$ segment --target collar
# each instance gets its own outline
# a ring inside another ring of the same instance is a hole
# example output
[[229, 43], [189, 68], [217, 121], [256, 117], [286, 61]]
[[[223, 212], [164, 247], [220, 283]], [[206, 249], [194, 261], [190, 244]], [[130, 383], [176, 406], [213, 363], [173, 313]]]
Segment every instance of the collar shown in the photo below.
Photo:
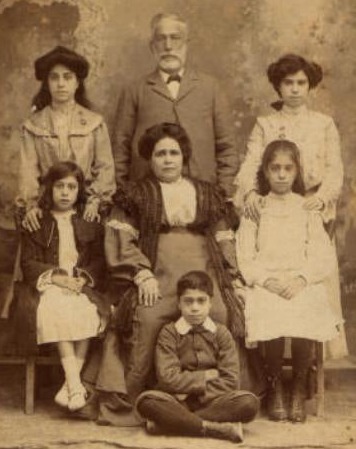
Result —
[[[90, 133], [100, 125], [103, 121], [102, 116], [76, 103], [75, 103], [72, 114], [69, 135], [86, 135]], [[56, 136], [53, 124], [51, 106], [47, 106], [39, 111], [32, 114], [30, 118], [25, 121], [23, 125], [30, 132], [37, 136], [44, 136], [51, 137]]]
[[[175, 323], [175, 327], [177, 331], [180, 335], [185, 335], [194, 327], [188, 323], [182, 315]], [[217, 327], [213, 320], [209, 317], [207, 317], [205, 321], [202, 324], [203, 328], [212, 333], [216, 333]]]
[[161, 187], [170, 186], [178, 186], [182, 184], [184, 178], [181, 175], [176, 181], [168, 182], [166, 182], [158, 180], [158, 181], [161, 186]]
[[305, 104], [301, 106], [298, 108], [291, 108], [287, 106], [284, 103], [282, 110], [281, 108], [281, 113], [288, 116], [295, 116], [304, 115], [308, 110], [307, 106]]
[[[162, 78], [165, 84], [166, 83], [167, 83], [169, 76], [171, 75], [161, 70], [159, 70], [160, 75]], [[182, 79], [182, 77], [184, 73], [184, 68], [182, 68], [178, 73], [178, 74]]]
[[63, 211], [57, 211], [53, 210], [52, 209], [51, 214], [55, 219], [57, 221], [67, 220], [69, 219], [74, 215], [76, 214], [76, 210], [74, 209], [69, 209], [71, 210]]

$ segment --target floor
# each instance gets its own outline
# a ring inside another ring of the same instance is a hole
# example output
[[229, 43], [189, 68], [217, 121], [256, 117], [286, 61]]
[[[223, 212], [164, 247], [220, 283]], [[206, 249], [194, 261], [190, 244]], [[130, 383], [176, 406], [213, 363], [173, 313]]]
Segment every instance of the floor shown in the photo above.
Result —
[[[59, 448], [88, 449], [126, 448], [189, 449], [200, 447], [207, 449], [226, 449], [237, 445], [229, 442], [207, 439], [148, 436], [142, 428], [118, 428], [99, 426], [92, 422], [74, 420], [53, 404], [53, 386], [41, 387], [36, 399], [36, 409], [34, 415], [24, 415], [23, 410], [23, 389], [24, 373], [20, 367], [2, 367], [0, 374], [0, 448], [13, 449], [55, 449]], [[356, 361], [355, 357], [328, 364], [326, 372], [326, 413], [324, 418], [314, 417], [312, 413], [314, 405], [313, 400], [308, 403], [309, 413], [308, 420], [306, 424], [274, 423], [270, 422], [262, 415], [252, 423], [245, 426], [245, 440], [239, 447], [256, 449], [261, 448], [279, 449], [290, 448], [300, 449], [304, 448], [347, 449], [356, 448]]]

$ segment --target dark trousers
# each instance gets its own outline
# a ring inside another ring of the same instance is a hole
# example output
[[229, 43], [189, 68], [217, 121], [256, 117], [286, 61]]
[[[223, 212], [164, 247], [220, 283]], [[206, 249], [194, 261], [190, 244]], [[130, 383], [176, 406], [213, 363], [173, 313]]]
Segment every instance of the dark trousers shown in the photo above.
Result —
[[158, 391], [147, 391], [137, 401], [137, 409], [142, 416], [147, 419], [155, 422], [163, 432], [173, 434], [196, 436], [203, 435], [203, 421], [228, 422], [248, 422], [253, 420], [259, 409], [259, 401], [257, 397], [251, 393], [246, 391], [234, 391], [223, 394], [197, 409], [191, 410], [188, 402], [179, 402], [174, 396]]
[[[308, 370], [312, 363], [313, 345], [315, 343], [311, 340], [299, 338], [291, 338], [292, 346], [291, 344], [292, 354], [292, 361], [293, 371], [295, 372]], [[267, 367], [268, 376], [278, 376], [282, 369], [285, 345], [285, 338], [278, 338], [265, 342], [265, 356]]]

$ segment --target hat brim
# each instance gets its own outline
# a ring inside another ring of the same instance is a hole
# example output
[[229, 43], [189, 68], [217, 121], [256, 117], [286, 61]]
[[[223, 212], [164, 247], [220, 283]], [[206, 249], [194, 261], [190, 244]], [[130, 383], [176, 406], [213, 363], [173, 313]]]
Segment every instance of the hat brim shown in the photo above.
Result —
[[60, 64], [65, 66], [75, 73], [78, 78], [83, 79], [87, 77], [89, 70], [89, 64], [87, 60], [82, 56], [71, 50], [67, 49], [64, 47], [57, 47], [50, 52], [39, 58], [35, 62], [35, 75], [37, 80], [42, 81], [46, 79], [51, 69], [56, 65]]

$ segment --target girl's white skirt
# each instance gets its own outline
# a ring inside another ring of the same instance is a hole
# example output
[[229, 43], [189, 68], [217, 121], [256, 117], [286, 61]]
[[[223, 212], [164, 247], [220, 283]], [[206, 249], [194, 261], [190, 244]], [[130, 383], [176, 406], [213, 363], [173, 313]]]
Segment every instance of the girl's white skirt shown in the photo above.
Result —
[[100, 328], [101, 321], [95, 305], [88, 298], [85, 294], [66, 293], [59, 287], [54, 285], [49, 287], [41, 294], [39, 305], [37, 311], [37, 343], [39, 344], [63, 341], [77, 341], [90, 338], [98, 335]]
[[340, 326], [343, 322], [333, 311], [328, 300], [326, 290], [323, 284], [316, 284], [304, 288], [300, 293], [290, 300], [285, 299], [261, 287], [257, 286], [247, 289], [246, 296], [245, 314], [246, 324], [246, 339], [247, 343], [251, 343], [259, 341], [266, 341], [282, 337], [291, 337], [304, 338], [324, 342], [332, 339], [338, 336]]

